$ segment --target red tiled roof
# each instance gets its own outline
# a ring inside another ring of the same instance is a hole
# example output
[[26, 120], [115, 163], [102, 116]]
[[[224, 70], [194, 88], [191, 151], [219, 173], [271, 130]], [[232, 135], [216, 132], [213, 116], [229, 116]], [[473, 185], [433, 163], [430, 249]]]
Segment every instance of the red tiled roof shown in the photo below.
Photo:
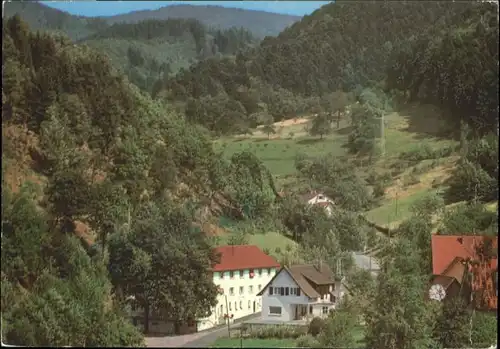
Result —
[[[456, 257], [458, 257], [466, 259], [475, 257], [475, 247], [477, 243], [484, 241], [484, 236], [462, 236], [440, 235], [432, 235], [432, 256], [433, 274], [440, 275], [446, 270]], [[492, 269], [496, 269], [497, 265], [497, 258], [493, 258], [491, 262]], [[493, 240], [493, 248], [497, 250], [498, 237]], [[461, 238], [462, 243], [458, 242]]]
[[232, 270], [251, 269], [279, 267], [280, 266], [276, 259], [264, 253], [258, 246], [252, 245], [229, 245], [215, 248], [215, 252], [220, 254], [220, 262], [213, 267], [213, 271], [225, 271]]
[[[472, 236], [452, 236], [432, 235], [432, 248], [433, 270], [433, 275], [446, 275], [450, 270], [451, 264], [461, 260], [470, 259], [473, 263], [469, 265], [469, 270], [473, 276], [472, 281], [472, 289], [474, 293], [477, 307], [483, 309], [496, 309], [498, 300], [496, 293], [494, 282], [495, 282], [498, 262], [498, 237]], [[494, 253], [491, 257], [486, 256], [478, 251], [486, 240], [491, 241], [491, 247]]]

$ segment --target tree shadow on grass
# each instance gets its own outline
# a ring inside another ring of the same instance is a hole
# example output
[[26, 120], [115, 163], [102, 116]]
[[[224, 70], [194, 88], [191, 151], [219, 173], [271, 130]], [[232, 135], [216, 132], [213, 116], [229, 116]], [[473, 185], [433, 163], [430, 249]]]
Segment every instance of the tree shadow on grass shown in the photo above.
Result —
[[326, 138], [321, 139], [319, 138], [308, 138], [304, 139], [298, 140], [295, 142], [298, 144], [314, 144], [322, 142], [326, 140]]
[[414, 134], [416, 139], [425, 139], [431, 137], [439, 139], [448, 139], [453, 138], [452, 132], [453, 128], [445, 118], [444, 114], [438, 107], [431, 105], [420, 105], [415, 103], [406, 105], [399, 108], [398, 112], [407, 122], [407, 127], [402, 128], [401, 131], [402, 131]]
[[348, 135], [352, 132], [353, 128], [353, 126], [348, 126], [341, 128], [334, 131], [334, 133], [338, 134], [339, 135]]

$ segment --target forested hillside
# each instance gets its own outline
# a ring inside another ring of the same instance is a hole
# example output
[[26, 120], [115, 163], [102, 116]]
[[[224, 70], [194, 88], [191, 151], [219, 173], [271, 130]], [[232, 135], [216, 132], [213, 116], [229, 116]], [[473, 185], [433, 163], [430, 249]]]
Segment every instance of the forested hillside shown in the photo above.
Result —
[[109, 25], [105, 19], [76, 16], [70, 14], [47, 6], [40, 2], [34, 1], [11, 1], [3, 3], [3, 18], [5, 19], [14, 16], [16, 13], [20, 15], [24, 21], [28, 23], [33, 30], [45, 30], [67, 35], [71, 39], [76, 40], [81, 39], [98, 31], [105, 28]]
[[233, 27], [242, 27], [253, 33], [256, 37], [261, 38], [278, 35], [284, 29], [300, 19], [300, 17], [296, 16], [259, 11], [234, 8], [230, 8], [219, 6], [198, 6], [181, 4], [177, 5], [166, 6], [156, 10], [135, 11], [130, 13], [108, 17], [105, 17], [109, 23], [117, 23], [121, 22], [130, 23], [136, 23], [145, 20], [153, 19], [162, 20], [172, 18], [192, 18], [197, 20], [208, 26], [217, 29], [227, 29]]
[[[142, 345], [142, 336], [125, 317], [124, 299], [133, 295], [140, 306], [158, 311], [165, 311], [178, 323], [202, 316], [214, 302], [217, 291], [205, 271], [216, 260], [209, 243], [192, 224], [203, 222], [220, 213], [242, 218], [242, 203], [260, 198], [260, 202], [272, 203], [274, 197], [263, 180], [265, 174], [251, 163], [256, 159], [244, 154], [227, 162], [214, 153], [204, 130], [187, 124], [183, 118], [143, 95], [114, 70], [105, 56], [85, 46], [73, 45], [67, 38], [32, 32], [17, 15], [3, 22], [2, 157], [2, 337], [4, 342], [20, 345], [123, 346]], [[175, 267], [179, 265], [189, 265], [184, 278]]]
[[250, 32], [242, 28], [232, 28], [220, 30], [210, 29], [197, 20], [193, 19], [170, 19], [166, 20], [147, 20], [132, 24], [117, 23], [78, 42], [100, 50], [108, 55], [115, 66], [128, 76], [129, 80], [142, 90], [151, 93], [155, 84], [159, 85], [182, 68], [187, 69], [191, 64], [210, 57], [220, 57], [234, 54], [240, 50], [244, 50], [257, 44], [257, 41]]
[[[37, 2], [9, 2], [4, 5], [4, 17], [8, 18], [18, 13], [32, 28], [66, 35], [80, 44], [85, 44], [107, 54], [114, 66], [127, 76], [129, 80], [145, 92], [152, 93], [154, 85], [160, 86], [162, 82], [180, 70], [208, 57], [220, 57], [224, 55], [232, 55], [239, 51], [256, 45], [258, 41], [254, 34], [237, 22], [235, 26], [217, 25], [211, 20], [210, 26], [197, 19], [185, 16], [188, 12], [180, 12], [178, 16], [167, 16], [165, 20], [153, 19], [146, 19], [129, 23], [110, 21], [104, 18], [75, 16], [46, 6]], [[217, 8], [225, 12], [225, 8]]]
[[[471, 17], [473, 12], [491, 5], [479, 3], [461, 3], [445, 4], [441, 2], [423, 3], [419, 2], [401, 3], [352, 3], [336, 2], [323, 7], [296, 23], [276, 37], [263, 40], [258, 48], [237, 55], [236, 59], [209, 60], [202, 62], [166, 82], [159, 96], [171, 100], [185, 101], [188, 117], [214, 130], [224, 121], [216, 122], [217, 118], [230, 119], [247, 126], [255, 126], [255, 113], [266, 111], [276, 119], [289, 118], [311, 107], [311, 101], [304, 100], [304, 96], [324, 97], [336, 90], [350, 91], [359, 94], [362, 89], [383, 82], [395, 53], [415, 40], [423, 32], [439, 33], [449, 27], [460, 25], [465, 17]], [[230, 103], [231, 108], [224, 108], [232, 116], [224, 116], [213, 106]]]

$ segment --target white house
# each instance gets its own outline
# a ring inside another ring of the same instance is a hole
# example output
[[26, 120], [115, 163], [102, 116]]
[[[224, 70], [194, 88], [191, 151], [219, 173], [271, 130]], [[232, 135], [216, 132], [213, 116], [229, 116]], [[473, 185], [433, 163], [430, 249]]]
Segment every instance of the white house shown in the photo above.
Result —
[[333, 207], [336, 203], [330, 198], [323, 193], [319, 193], [315, 191], [312, 191], [312, 192], [302, 195], [301, 196], [304, 201], [309, 205], [317, 205], [325, 208], [326, 212], [330, 215], [332, 213]]
[[[224, 246], [216, 248], [215, 252], [220, 255], [220, 262], [213, 267], [209, 272], [212, 276], [214, 284], [218, 286], [220, 290], [217, 300], [217, 304], [212, 310], [211, 315], [207, 318], [189, 321], [176, 329], [173, 322], [164, 320], [157, 314], [151, 311], [149, 319], [149, 327], [150, 333], [166, 334], [170, 335], [177, 334], [187, 334], [207, 329], [261, 311], [261, 297], [256, 294], [273, 278], [280, 266], [276, 259], [266, 254], [255, 245], [236, 245], [234, 246]], [[144, 309], [135, 306], [133, 297], [128, 297], [131, 305], [130, 314], [134, 323], [142, 329], [144, 325]]]
[[257, 294], [276, 274], [280, 266], [276, 259], [266, 254], [258, 247], [254, 245], [219, 246], [215, 251], [220, 254], [220, 263], [214, 266], [213, 271], [213, 282], [219, 287], [220, 293], [217, 299], [217, 304], [213, 309], [209, 317], [197, 320], [197, 331], [203, 330], [261, 311], [261, 296]]
[[262, 295], [262, 320], [269, 321], [286, 322], [309, 319], [313, 317], [323, 317], [335, 309], [342, 294], [340, 290], [341, 283], [340, 279], [336, 278], [330, 268], [326, 265], [320, 263], [317, 265], [297, 265], [281, 268], [275, 276], [264, 288], [258, 295]]

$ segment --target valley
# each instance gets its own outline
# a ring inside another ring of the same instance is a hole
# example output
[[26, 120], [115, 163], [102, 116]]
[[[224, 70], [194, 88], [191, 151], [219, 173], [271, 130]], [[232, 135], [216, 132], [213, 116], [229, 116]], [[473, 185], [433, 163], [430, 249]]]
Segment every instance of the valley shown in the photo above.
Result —
[[81, 17], [60, 11], [38, 2], [5, 4], [3, 31], [2, 134], [2, 338], [10, 344], [29, 346], [161, 346], [166, 343], [220, 347], [245, 346], [347, 347], [360, 346], [377, 349], [490, 347], [496, 333], [497, 276], [498, 196], [498, 20], [492, 3], [356, 3], [337, 0], [303, 17], [203, 5], [175, 5], [105, 17]]

